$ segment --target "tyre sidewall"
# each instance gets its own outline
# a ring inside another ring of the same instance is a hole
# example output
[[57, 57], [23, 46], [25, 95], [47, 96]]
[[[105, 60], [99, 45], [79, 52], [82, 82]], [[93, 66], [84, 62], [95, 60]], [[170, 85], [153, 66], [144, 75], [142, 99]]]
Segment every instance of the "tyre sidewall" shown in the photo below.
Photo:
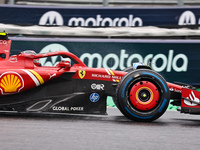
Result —
[[[166, 110], [168, 106], [169, 102], [169, 91], [168, 86], [166, 82], [162, 76], [155, 72], [151, 70], [143, 69], [139, 70], [138, 70], [130, 72], [123, 77], [118, 85], [116, 94], [118, 106], [121, 112], [126, 116], [134, 120], [141, 121], [152, 121], [156, 119], [162, 115]], [[129, 99], [129, 92], [131, 88], [136, 82], [140, 81], [141, 80], [148, 80], [156, 85], [156, 86], [159, 90], [160, 95], [158, 103], [152, 110], [148, 111], [141, 111], [136, 109], [131, 103]]]

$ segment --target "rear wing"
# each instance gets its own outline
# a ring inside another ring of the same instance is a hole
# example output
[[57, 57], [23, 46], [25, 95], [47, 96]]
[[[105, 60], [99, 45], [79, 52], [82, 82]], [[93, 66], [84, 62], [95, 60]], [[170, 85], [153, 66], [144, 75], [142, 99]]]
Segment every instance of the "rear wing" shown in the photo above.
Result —
[[9, 58], [11, 45], [11, 40], [8, 39], [8, 36], [6, 32], [0, 32], [0, 60], [10, 59]]

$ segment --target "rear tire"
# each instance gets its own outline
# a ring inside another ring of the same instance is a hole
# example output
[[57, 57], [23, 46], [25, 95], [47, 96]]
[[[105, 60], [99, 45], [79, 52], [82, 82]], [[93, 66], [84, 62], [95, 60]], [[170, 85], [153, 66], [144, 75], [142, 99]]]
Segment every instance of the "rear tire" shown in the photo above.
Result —
[[144, 121], [142, 122], [152, 121], [160, 117], [166, 110], [168, 106], [170, 97], [168, 85], [167, 84], [163, 77], [157, 73], [151, 70], [145, 69], [139, 69], [141, 70], [136, 70], [128, 73], [121, 79], [117, 87], [116, 91], [116, 95], [114, 100], [116, 105], [123, 114], [127, 117], [133, 120], [138, 121]]

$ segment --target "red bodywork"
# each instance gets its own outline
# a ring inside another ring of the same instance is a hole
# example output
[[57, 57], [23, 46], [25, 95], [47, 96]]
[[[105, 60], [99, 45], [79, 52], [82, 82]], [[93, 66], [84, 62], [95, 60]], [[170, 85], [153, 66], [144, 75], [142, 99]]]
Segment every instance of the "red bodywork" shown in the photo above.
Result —
[[[62, 51], [46, 53], [44, 54], [31, 55], [25, 53], [17, 55], [9, 56], [11, 41], [9, 40], [3, 40], [0, 44], [1, 48], [1, 54], [5, 54], [7, 58], [1, 58], [0, 73], [0, 88], [1, 92], [0, 95], [14, 94], [15, 93], [22, 92], [40, 85], [50, 80], [57, 78], [65, 72], [76, 72], [71, 78], [78, 79], [82, 79], [101, 80], [108, 81], [119, 82], [122, 77], [127, 73], [125, 72], [117, 71], [113, 71], [109, 69], [99, 68], [88, 68], [78, 57], [71, 53]], [[64, 57], [68, 57], [75, 63], [71, 68], [70, 62], [66, 61], [62, 61], [54, 67], [39, 66], [34, 63], [34, 59], [38, 59], [46, 57], [56, 56], [57, 55]]]
[[[11, 42], [10, 40], [4, 40], [0, 43], [1, 49], [1, 53], [6, 53], [6, 59], [1, 58], [0, 73], [1, 74], [0, 79], [1, 84], [0, 85], [1, 95], [11, 94], [24, 91], [33, 88], [42, 84], [50, 80], [58, 77], [66, 71], [71, 72], [76, 72], [72, 78], [77, 79], [83, 79], [101, 80], [108, 81], [119, 82], [126, 72], [118, 71], [114, 71], [109, 69], [99, 68], [88, 68], [78, 57], [71, 53], [63, 51], [53, 52], [42, 54], [32, 55], [24, 53], [25, 54], [14, 55], [9, 57], [10, 48]], [[47, 57], [55, 56], [58, 55], [64, 57], [68, 57], [76, 63], [71, 67], [68, 61], [58, 63], [55, 67], [51, 67], [39, 66], [35, 65], [33, 60], [42, 58]], [[176, 84], [168, 83], [169, 89], [176, 91], [181, 92], [182, 87]], [[11, 84], [17, 84], [15, 89], [14, 86], [9, 91], [7, 88], [8, 84], [11, 88]], [[7, 44], [1, 44], [5, 42]]]
[[[76, 72], [72, 78], [78, 79], [82, 78], [86, 79], [101, 80], [108, 81], [119, 82], [126, 73], [127, 72], [115, 71], [109, 69], [99, 68], [88, 68], [78, 57], [71, 53], [63, 51], [53, 52], [42, 54], [33, 55], [27, 54], [22, 54], [16, 55], [9, 57], [10, 48], [11, 44], [11, 40], [1, 40], [0, 44], [1, 48], [0, 52], [6, 54], [6, 59], [0, 58], [1, 62], [0, 69], [0, 81], [7, 81], [11, 83], [15, 81], [10, 79], [15, 77], [19, 79], [20, 84], [16, 90], [17, 91], [13, 90], [5, 92], [1, 82], [0, 89], [2, 95], [7, 94], [12, 94], [17, 92], [24, 91], [44, 83], [52, 79], [59, 77], [62, 73], [67, 71]], [[55, 55], [59, 55], [65, 57], [70, 57], [75, 63], [71, 68], [69, 62], [60, 62], [57, 66], [53, 67], [44, 67], [46, 66], [41, 67], [35, 65], [33, 60], [46, 57], [57, 56]], [[182, 87], [176, 84], [168, 83], [169, 89], [172, 91], [181, 92]]]

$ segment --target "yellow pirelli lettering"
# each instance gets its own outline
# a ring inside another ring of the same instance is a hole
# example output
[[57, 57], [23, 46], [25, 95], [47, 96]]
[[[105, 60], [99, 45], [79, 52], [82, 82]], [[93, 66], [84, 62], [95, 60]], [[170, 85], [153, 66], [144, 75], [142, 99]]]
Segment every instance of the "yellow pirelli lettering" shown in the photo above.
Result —
[[44, 82], [43, 78], [36, 72], [33, 70], [28, 70], [35, 75], [38, 80], [39, 80], [40, 84], [43, 84]]

